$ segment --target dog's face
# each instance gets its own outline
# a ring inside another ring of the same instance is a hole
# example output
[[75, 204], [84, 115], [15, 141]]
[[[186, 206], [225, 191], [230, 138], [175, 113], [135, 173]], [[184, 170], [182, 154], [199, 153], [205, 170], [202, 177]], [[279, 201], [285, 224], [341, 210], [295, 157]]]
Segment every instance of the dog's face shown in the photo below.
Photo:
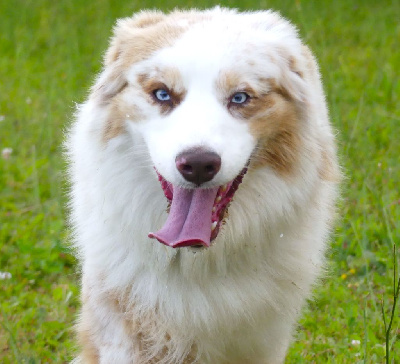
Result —
[[166, 16], [159, 13], [144, 13], [135, 18], [122, 21], [116, 29], [116, 35], [106, 57], [106, 66], [97, 83], [94, 95], [101, 98], [103, 103], [109, 105], [110, 119], [105, 129], [104, 138], [106, 143], [127, 128], [128, 132], [143, 137], [165, 194], [172, 203], [168, 220], [164, 228], [150, 236], [169, 246], [177, 247], [191, 245], [209, 246], [218, 233], [225, 215], [226, 209], [248, 168], [269, 168], [285, 179], [293, 173], [300, 146], [299, 131], [302, 127], [303, 98], [307, 87], [302, 77], [301, 45], [292, 26], [273, 13], [243, 14], [214, 10], [204, 14], [182, 13]]

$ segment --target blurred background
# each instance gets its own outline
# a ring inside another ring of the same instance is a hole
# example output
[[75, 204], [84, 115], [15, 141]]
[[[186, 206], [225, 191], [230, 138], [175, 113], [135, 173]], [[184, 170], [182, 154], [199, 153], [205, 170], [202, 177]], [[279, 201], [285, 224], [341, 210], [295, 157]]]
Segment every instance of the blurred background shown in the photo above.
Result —
[[79, 270], [68, 246], [68, 236], [66, 198], [67, 184], [62, 153], [63, 133], [73, 117], [75, 104], [83, 101], [97, 72], [115, 20], [144, 8], [158, 8], [167, 11], [177, 7], [210, 7], [218, 4], [243, 10], [274, 9], [297, 25], [303, 39], [312, 49], [319, 60], [332, 121], [337, 134], [341, 162], [345, 176], [338, 211], [338, 220], [328, 257], [327, 273], [315, 290], [315, 297], [305, 311], [286, 363], [384, 363], [386, 351], [391, 362], [400, 362], [400, 326], [399, 307], [392, 317], [398, 273], [400, 238], [400, 165], [400, 81], [400, 2], [396, 0], [357, 0], [315, 1], [307, 0], [180, 1], [44, 0], [2, 0], [0, 7], [0, 363], [67, 363], [76, 351], [72, 329], [79, 305]]

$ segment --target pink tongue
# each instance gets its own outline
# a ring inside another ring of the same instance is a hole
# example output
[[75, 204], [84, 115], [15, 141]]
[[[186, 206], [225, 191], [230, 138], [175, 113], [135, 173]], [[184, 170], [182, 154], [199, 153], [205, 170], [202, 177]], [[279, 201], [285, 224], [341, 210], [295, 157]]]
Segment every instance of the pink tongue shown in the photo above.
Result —
[[216, 196], [219, 187], [208, 189], [186, 189], [174, 186], [173, 189], [173, 197], [169, 215], [166, 222], [162, 228], [155, 233], [149, 233], [149, 238], [155, 238], [160, 242], [173, 248], [196, 245], [210, 246], [212, 210]]

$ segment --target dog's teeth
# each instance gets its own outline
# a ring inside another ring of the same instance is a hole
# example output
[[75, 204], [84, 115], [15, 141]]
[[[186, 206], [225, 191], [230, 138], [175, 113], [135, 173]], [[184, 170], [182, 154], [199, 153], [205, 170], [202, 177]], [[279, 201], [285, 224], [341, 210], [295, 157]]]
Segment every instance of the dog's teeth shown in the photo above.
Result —
[[221, 192], [225, 192], [227, 189], [228, 185], [226, 184], [222, 186], [221, 187]]
[[217, 225], [217, 221], [214, 221], [211, 225], [211, 230], [214, 231]]
[[221, 200], [221, 196], [217, 196], [216, 201], [216, 203], [219, 203]]
[[212, 212], [215, 213], [216, 211], [216, 207], [215, 206], [212, 208]]

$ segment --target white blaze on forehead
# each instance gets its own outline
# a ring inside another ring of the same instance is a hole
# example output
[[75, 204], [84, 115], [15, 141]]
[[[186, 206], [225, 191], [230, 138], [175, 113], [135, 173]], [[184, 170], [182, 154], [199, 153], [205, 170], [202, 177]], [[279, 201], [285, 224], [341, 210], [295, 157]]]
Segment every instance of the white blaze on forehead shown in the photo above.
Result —
[[191, 82], [203, 83], [207, 82], [210, 87], [216, 78], [220, 69], [224, 67], [224, 59], [227, 53], [228, 44], [220, 41], [217, 36], [213, 42], [210, 38], [210, 32], [215, 33], [208, 27], [204, 27], [199, 25], [193, 30], [187, 32], [179, 39], [173, 47], [167, 48], [160, 51], [157, 58], [162, 62], [173, 65], [180, 69], [182, 76], [185, 81], [189, 82], [189, 87]]
[[155, 62], [169, 66], [174, 66], [179, 69], [185, 82], [189, 85], [196, 82], [196, 86], [201, 85], [207, 86], [212, 89], [220, 71], [236, 65], [238, 67], [242, 66], [244, 52], [248, 52], [252, 45], [248, 42], [243, 42], [243, 37], [238, 31], [232, 31], [229, 27], [209, 22], [205, 22], [197, 25], [183, 34], [172, 47], [165, 48], [159, 51], [153, 58]]

